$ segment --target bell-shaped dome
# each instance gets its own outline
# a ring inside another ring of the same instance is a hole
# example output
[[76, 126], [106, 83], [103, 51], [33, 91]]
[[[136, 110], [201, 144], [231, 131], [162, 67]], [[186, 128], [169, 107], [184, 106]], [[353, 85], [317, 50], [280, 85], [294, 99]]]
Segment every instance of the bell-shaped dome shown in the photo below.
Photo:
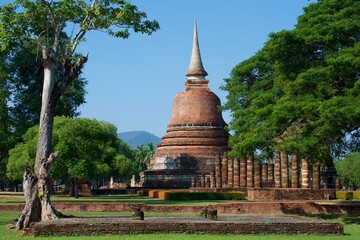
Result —
[[198, 88], [193, 89], [191, 88], [176, 95], [174, 99], [172, 114], [169, 125], [168, 124], [168, 129], [179, 127], [194, 126], [215, 126], [223, 128], [226, 125], [219, 110], [220, 100], [214, 93], [207, 89], [202, 88], [198, 89]]

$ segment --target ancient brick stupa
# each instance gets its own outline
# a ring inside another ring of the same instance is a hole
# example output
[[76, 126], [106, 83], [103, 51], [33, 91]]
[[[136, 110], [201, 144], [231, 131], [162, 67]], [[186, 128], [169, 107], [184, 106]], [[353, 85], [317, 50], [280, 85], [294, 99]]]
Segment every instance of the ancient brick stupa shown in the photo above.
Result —
[[194, 31], [193, 45], [190, 64], [188, 71], [186, 72], [187, 80], [185, 84], [186, 89], [175, 96], [173, 104], [172, 115], [166, 133], [159, 144], [148, 169], [141, 174], [141, 179], [140, 183], [143, 187], [156, 188], [187, 188], [191, 186], [192, 180], [213, 174], [215, 170], [215, 161], [216, 157], [228, 150], [228, 133], [224, 129], [225, 123], [219, 110], [220, 102], [219, 98], [209, 89], [208, 84], [209, 80], [204, 79], [207, 75], [202, 63], [198, 41], [196, 24], [195, 22]]

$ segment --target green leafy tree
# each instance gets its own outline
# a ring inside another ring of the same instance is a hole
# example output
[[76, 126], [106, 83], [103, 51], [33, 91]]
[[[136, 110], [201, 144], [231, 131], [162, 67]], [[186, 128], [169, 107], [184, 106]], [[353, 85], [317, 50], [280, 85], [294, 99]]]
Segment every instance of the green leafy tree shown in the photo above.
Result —
[[11, 124], [12, 124], [8, 105], [7, 104], [10, 98], [11, 94], [9, 87], [8, 79], [6, 77], [8, 74], [8, 69], [6, 63], [6, 54], [0, 51], [0, 174], [0, 188], [8, 183], [7, 179], [5, 175], [1, 173], [5, 173], [8, 152], [9, 146], [14, 146], [14, 139], [11, 130]]
[[[72, 119], [64, 117], [55, 117], [54, 121], [53, 138], [53, 145], [55, 150], [61, 152], [58, 161], [54, 164], [51, 175], [53, 180], [60, 179], [71, 181], [73, 188], [71, 194], [75, 197], [79, 197], [77, 185], [80, 180], [90, 180], [94, 182], [100, 178], [104, 178], [108, 179], [112, 176], [121, 176], [128, 179], [131, 177], [132, 167], [135, 162], [129, 146], [123, 143], [117, 136], [116, 127], [110, 123], [100, 122], [94, 119]], [[36, 126], [29, 129], [24, 136], [24, 142], [18, 145], [10, 151], [10, 157], [7, 166], [7, 174], [10, 180], [15, 183], [22, 179], [22, 170], [26, 164], [33, 167], [35, 157], [38, 135], [38, 127]]]
[[155, 151], [155, 149], [153, 145], [153, 143], [149, 143], [145, 146], [142, 144], [138, 145], [134, 151], [134, 153], [135, 159], [139, 166], [139, 171], [137, 172], [140, 172], [147, 169], [147, 166], [150, 162]]
[[353, 152], [355, 153], [348, 154], [344, 159], [336, 161], [336, 164], [335, 164], [337, 172], [339, 176], [341, 184], [344, 186], [350, 186], [355, 190], [359, 188], [360, 186], [360, 152]]
[[[7, 50], [22, 43], [23, 39], [33, 40], [38, 44], [44, 72], [41, 111], [40, 110], [39, 138], [34, 170], [32, 175], [29, 169], [24, 173], [26, 203], [17, 223], [17, 229], [27, 228], [31, 222], [57, 218], [50, 201], [49, 181], [51, 168], [59, 152], [51, 153], [53, 120], [57, 103], [66, 90], [79, 75], [88, 58], [87, 56], [76, 56], [76, 49], [88, 32], [98, 30], [115, 37], [126, 38], [130, 35], [129, 28], [137, 32], [150, 34], [159, 28], [158, 22], [146, 20], [145, 12], [138, 11], [137, 7], [126, 1], [118, 0], [60, 0], [56, 1], [42, 0], [15, 0], [13, 4], [4, 5], [0, 7], [0, 38], [1, 50]], [[66, 34], [72, 37], [66, 41], [60, 36], [67, 31], [74, 32], [74, 34]], [[58, 65], [62, 65], [63, 70], [57, 79]]]
[[11, 88], [9, 78], [8, 78], [10, 70], [7, 64], [7, 55], [4, 51], [0, 51], [0, 162], [2, 162], [8, 154], [9, 146], [13, 146], [15, 141], [12, 132], [12, 128], [13, 124], [11, 116], [10, 107], [9, 109], [8, 103], [11, 98]]
[[230, 140], [230, 145], [233, 149], [230, 154], [235, 156], [244, 155], [256, 149], [260, 150], [271, 156], [274, 150], [279, 150], [297, 154], [313, 162], [318, 161], [322, 162], [326, 165], [331, 165], [333, 155], [343, 152], [346, 140], [359, 141], [358, 134], [360, 126], [360, 80], [360, 42], [360, 2], [355, 0], [321, 0], [304, 8], [304, 14], [300, 17], [294, 30], [272, 33], [262, 49], [252, 57], [233, 68], [230, 78], [226, 79], [223, 89], [228, 91], [227, 102], [223, 108], [231, 110], [232, 118], [229, 127], [233, 134]]
[[23, 142], [18, 144], [14, 148], [9, 151], [9, 159], [6, 168], [6, 174], [9, 180], [14, 183], [18, 183], [22, 181], [24, 166], [32, 167], [34, 166], [34, 162], [37, 145], [38, 131], [38, 127], [32, 127], [24, 134], [23, 138]]
[[56, 118], [55, 120], [59, 120], [60, 124], [55, 121], [54, 136], [54, 146], [55, 150], [61, 152], [59, 164], [55, 164], [53, 169], [54, 177], [71, 180], [74, 187], [73, 192], [73, 196], [78, 197], [78, 193], [77, 188], [79, 180], [88, 179], [93, 181], [99, 178], [109, 178], [114, 174], [120, 173], [125, 170], [119, 168], [124, 166], [113, 164], [117, 159], [124, 158], [131, 162], [131, 160], [125, 156], [130, 150], [124, 149], [121, 140], [118, 139], [115, 126], [111, 124], [88, 119], [72, 119]]
[[[6, 60], [9, 71], [8, 79], [12, 96], [10, 104], [10, 113], [13, 120], [12, 128], [17, 137], [20, 138], [27, 130], [29, 128], [38, 124], [40, 112], [41, 104], [43, 69], [39, 55], [38, 48], [35, 42], [24, 41], [24, 44], [13, 49], [9, 52]], [[55, 110], [55, 116], [61, 116], [76, 117], [80, 114], [77, 110], [78, 107], [85, 102], [85, 88], [86, 82], [84, 78], [78, 77], [68, 88], [60, 99]], [[56, 79], [60, 78], [64, 69], [60, 65], [57, 70]], [[68, 39], [63, 33], [61, 38], [65, 41]]]
[[[29, 128], [39, 123], [39, 114], [41, 103], [41, 97], [43, 72], [41, 60], [38, 56], [36, 43], [32, 42], [28, 42], [24, 40], [24, 43], [7, 51], [1, 51], [2, 58], [0, 70], [1, 92], [0, 96], [1, 100], [0, 115], [1, 122], [0, 131], [0, 173], [5, 173], [9, 149], [13, 148], [18, 142], [21, 142], [21, 138]], [[84, 103], [85, 89], [84, 89], [86, 82], [83, 78], [78, 78], [69, 87], [59, 101], [55, 114], [72, 117], [78, 116], [77, 107]], [[1, 174], [0, 181], [0, 185], [8, 185], [8, 180], [5, 174]], [[62, 72], [60, 65], [58, 73]]]
[[113, 176], [117, 176], [117, 179], [124, 182], [129, 180], [133, 174], [135, 174], [137, 169], [137, 165], [135, 161], [133, 159], [129, 158], [124, 155], [119, 154], [117, 155], [116, 155], [112, 162]]

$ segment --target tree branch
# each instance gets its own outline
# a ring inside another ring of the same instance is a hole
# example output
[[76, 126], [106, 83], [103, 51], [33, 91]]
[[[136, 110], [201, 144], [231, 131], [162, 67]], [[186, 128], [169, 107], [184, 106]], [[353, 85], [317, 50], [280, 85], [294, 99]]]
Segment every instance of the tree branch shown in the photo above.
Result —
[[47, 160], [46, 165], [47, 167], [51, 167], [54, 163], [59, 154], [58, 150], [57, 152], [51, 153]]
[[[88, 30], [83, 29], [82, 26], [85, 25], [86, 21], [87, 21], [91, 18], [87, 14], [80, 25], [80, 29], [79, 30], [73, 39], [72, 42], [71, 53], [70, 51], [69, 56], [72, 56], [74, 53], [79, 43], [83, 38], [87, 31]], [[90, 8], [94, 8], [96, 6], [97, 2], [97, 0], [93, 0], [93, 2], [91, 4]]]

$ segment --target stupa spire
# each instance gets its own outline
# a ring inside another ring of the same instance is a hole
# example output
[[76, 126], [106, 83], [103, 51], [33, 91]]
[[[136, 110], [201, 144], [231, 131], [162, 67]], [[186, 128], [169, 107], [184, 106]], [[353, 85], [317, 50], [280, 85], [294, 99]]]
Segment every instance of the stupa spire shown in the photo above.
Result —
[[190, 77], [188, 78], [193, 77], [203, 79], [208, 75], [203, 66], [201, 58], [199, 45], [198, 41], [197, 26], [196, 21], [195, 19], [194, 26], [194, 32], [193, 41], [192, 52], [191, 56], [190, 63], [188, 70], [186, 73], [186, 76]]

